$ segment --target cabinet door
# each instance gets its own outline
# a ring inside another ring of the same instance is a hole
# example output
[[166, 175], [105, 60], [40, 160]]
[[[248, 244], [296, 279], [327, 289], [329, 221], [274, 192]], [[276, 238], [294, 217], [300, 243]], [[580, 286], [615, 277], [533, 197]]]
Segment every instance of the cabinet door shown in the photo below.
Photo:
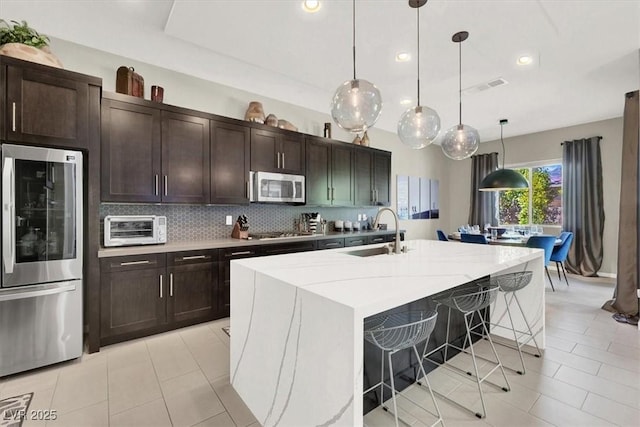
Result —
[[284, 134], [281, 135], [280, 154], [280, 169], [283, 173], [304, 175], [305, 171], [305, 145], [302, 136]]
[[250, 159], [250, 132], [248, 127], [211, 120], [211, 203], [226, 204], [249, 204], [249, 199], [248, 191]]
[[378, 206], [390, 206], [391, 198], [390, 189], [391, 191], [391, 153], [384, 153], [376, 152], [373, 157], [374, 159], [374, 186], [375, 204]]
[[341, 144], [334, 144], [332, 148], [331, 160], [332, 194], [332, 204], [339, 206], [352, 206], [355, 202], [353, 173], [354, 151], [351, 147]]
[[373, 204], [373, 195], [374, 195], [372, 182], [373, 168], [373, 156], [371, 150], [359, 149], [354, 150], [355, 161], [354, 165], [355, 191], [355, 204], [358, 206], [369, 206]]
[[161, 157], [160, 124], [160, 111], [153, 108], [129, 104], [103, 98], [102, 102], [101, 175], [101, 200], [105, 202], [157, 202], [161, 201], [160, 190]]
[[203, 203], [209, 203], [210, 169], [210, 156], [209, 119], [162, 111], [162, 202]]
[[220, 250], [219, 261], [219, 281], [218, 304], [218, 313], [217, 317], [227, 317], [230, 313], [230, 278], [231, 274], [230, 265], [231, 260], [236, 259], [255, 257], [260, 255], [260, 248], [255, 246], [251, 247], [239, 247]]
[[6, 140], [41, 145], [56, 145], [77, 148], [86, 148], [88, 137], [88, 115], [89, 111], [88, 84], [64, 76], [64, 71], [53, 69], [49, 72], [21, 68], [9, 65], [7, 69], [7, 107]]
[[326, 142], [309, 138], [306, 142], [306, 203], [310, 205], [331, 205], [331, 145]]
[[251, 129], [251, 171], [281, 172], [280, 168], [279, 133], [258, 129]]
[[169, 282], [168, 299], [168, 310], [169, 322], [177, 322], [213, 319], [217, 310], [217, 263], [210, 262], [208, 263], [198, 263], [168, 267]]
[[166, 323], [166, 286], [165, 267], [106, 272], [102, 274], [101, 283], [101, 337], [107, 337], [141, 331]]

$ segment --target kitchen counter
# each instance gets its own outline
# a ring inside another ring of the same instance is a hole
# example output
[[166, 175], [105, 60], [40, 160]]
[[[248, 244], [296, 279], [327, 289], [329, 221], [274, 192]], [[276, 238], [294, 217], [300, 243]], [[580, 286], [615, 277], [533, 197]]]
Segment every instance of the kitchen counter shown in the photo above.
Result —
[[[488, 275], [512, 271], [530, 270], [534, 272], [531, 284], [522, 290], [521, 300], [527, 301], [526, 314], [534, 331], [541, 331], [537, 341], [544, 348], [544, 298], [543, 251], [535, 249], [482, 245], [459, 244], [428, 240], [405, 242], [410, 251], [397, 255], [355, 256], [348, 253], [384, 246], [380, 244], [323, 251], [321, 255], [311, 252], [231, 261], [231, 339], [230, 376], [232, 385], [262, 425], [304, 426], [309, 425], [362, 425], [363, 401], [363, 320], [367, 317], [453, 288]], [[491, 314], [494, 321], [504, 320], [504, 307], [500, 297]]]
[[[228, 238], [220, 239], [196, 241], [170, 242], [165, 244], [102, 248], [98, 252], [98, 258], [158, 253], [163, 253], [200, 250], [248, 246], [276, 244], [290, 242], [354, 237], [361, 236], [369, 236], [395, 234], [395, 230], [387, 230], [379, 231], [341, 232], [331, 232], [323, 234], [285, 238], [269, 239], [260, 240], [254, 239], [249, 240]], [[406, 230], [400, 230], [402, 234]]]

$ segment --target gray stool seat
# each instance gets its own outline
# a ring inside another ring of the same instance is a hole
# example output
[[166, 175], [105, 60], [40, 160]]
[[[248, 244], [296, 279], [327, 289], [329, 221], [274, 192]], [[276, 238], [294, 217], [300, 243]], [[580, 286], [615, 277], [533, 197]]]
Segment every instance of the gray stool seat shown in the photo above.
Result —
[[[385, 410], [390, 411], [383, 401], [384, 387], [390, 388], [392, 394], [393, 412], [396, 427], [399, 422], [396, 399], [396, 395], [401, 396], [438, 418], [431, 426], [441, 423], [444, 427], [444, 422], [422, 365], [418, 363], [420, 370], [423, 375], [436, 410], [437, 414], [432, 413], [407, 396], [403, 395], [395, 389], [392, 355], [403, 349], [413, 348], [417, 360], [421, 360], [416, 345], [423, 341], [428, 340], [435, 326], [437, 317], [437, 311], [419, 310], [381, 315], [366, 319], [364, 323], [364, 339], [377, 347], [382, 351], [381, 381], [363, 392], [366, 394], [380, 386], [380, 402]], [[384, 381], [385, 352], [387, 354], [390, 377], [390, 385]]]
[[[495, 301], [500, 287], [487, 281], [473, 284], [433, 298], [435, 302], [448, 308], [446, 340], [443, 344], [428, 352], [425, 345], [422, 359], [438, 366], [444, 367], [467, 378], [473, 377], [478, 387], [482, 408], [482, 412], [478, 412], [464, 406], [449, 397], [454, 395], [455, 391], [448, 396], [442, 397], [471, 412], [479, 418], [486, 418], [486, 407], [481, 383], [486, 382], [505, 391], [509, 391], [510, 387], [502, 364], [496, 351], [487, 327], [488, 322], [481, 311], [489, 307]], [[451, 311], [457, 311], [463, 315], [466, 332], [465, 338], [462, 348], [450, 342]], [[458, 351], [470, 355], [473, 363], [473, 372], [463, 370], [447, 362], [449, 347]], [[487, 339], [490, 344], [495, 360], [485, 358], [475, 353], [471, 337], [472, 332]], [[481, 377], [479, 373], [477, 358], [490, 362], [495, 366], [487, 373]], [[499, 368], [507, 386], [501, 386], [486, 379]], [[428, 357], [437, 352], [443, 352], [442, 363], [436, 362]], [[477, 313], [480, 321], [477, 325], [472, 326], [473, 316]], [[481, 328], [481, 332], [475, 332], [476, 328]]]

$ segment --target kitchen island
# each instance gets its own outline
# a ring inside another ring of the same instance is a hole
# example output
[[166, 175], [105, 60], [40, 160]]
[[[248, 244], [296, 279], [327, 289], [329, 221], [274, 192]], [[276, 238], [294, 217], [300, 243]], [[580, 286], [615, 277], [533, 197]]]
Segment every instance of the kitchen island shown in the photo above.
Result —
[[[535, 249], [453, 243], [428, 240], [406, 241], [409, 251], [404, 254], [364, 256], [363, 249], [377, 249], [384, 245], [337, 249], [318, 253], [311, 252], [231, 261], [231, 329], [230, 380], [232, 385], [262, 425], [269, 426], [343, 425], [348, 426], [362, 425], [363, 403], [363, 320], [368, 317], [456, 287], [492, 274], [526, 270], [533, 271], [532, 283], [522, 291], [521, 301], [526, 301], [526, 315], [534, 331], [538, 331], [538, 344], [544, 349], [544, 300], [543, 251]], [[491, 313], [493, 321], [504, 322], [504, 307], [501, 298]]]

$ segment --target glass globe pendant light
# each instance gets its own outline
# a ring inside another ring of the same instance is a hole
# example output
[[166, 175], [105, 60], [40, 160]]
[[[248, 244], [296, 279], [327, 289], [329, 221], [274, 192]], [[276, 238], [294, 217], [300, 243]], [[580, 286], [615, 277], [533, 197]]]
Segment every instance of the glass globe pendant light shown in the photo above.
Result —
[[338, 87], [333, 97], [331, 105], [331, 115], [336, 124], [347, 131], [356, 133], [365, 131], [369, 128], [373, 126], [378, 119], [382, 109], [382, 101], [380, 92], [376, 86], [370, 82], [356, 77], [355, 21], [355, 0], [353, 0], [353, 79], [346, 81]]
[[426, 4], [428, 0], [409, 0], [409, 6], [417, 10], [417, 105], [405, 111], [398, 122], [397, 131], [400, 140], [406, 145], [414, 149], [421, 149], [432, 143], [439, 133], [441, 125], [439, 116], [436, 111], [428, 107], [420, 105], [420, 28], [419, 11], [422, 6]]
[[461, 31], [452, 36], [452, 41], [459, 44], [459, 124], [447, 130], [442, 140], [441, 147], [446, 156], [454, 160], [462, 160], [467, 158], [474, 154], [478, 148], [480, 140], [478, 132], [474, 127], [462, 124], [461, 78], [461, 43], [468, 38], [469, 33], [465, 31]]
[[521, 190], [529, 188], [529, 183], [522, 174], [514, 170], [504, 168], [505, 160], [505, 148], [503, 138], [503, 126], [508, 123], [508, 119], [502, 119], [499, 121], [501, 128], [501, 133], [500, 138], [502, 146], [503, 162], [502, 168], [492, 172], [485, 177], [481, 182], [479, 186], [479, 191], [493, 191], [516, 190]]

